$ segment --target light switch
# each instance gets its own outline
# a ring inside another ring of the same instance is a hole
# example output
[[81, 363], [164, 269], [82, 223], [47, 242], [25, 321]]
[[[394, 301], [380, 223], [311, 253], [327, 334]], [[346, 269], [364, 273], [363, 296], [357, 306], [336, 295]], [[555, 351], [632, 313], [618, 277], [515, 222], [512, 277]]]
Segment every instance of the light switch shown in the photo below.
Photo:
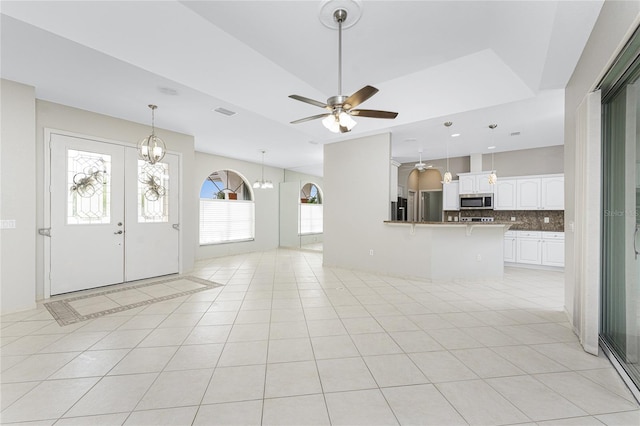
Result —
[[16, 227], [16, 220], [1, 220], [0, 223], [0, 229], [15, 229]]

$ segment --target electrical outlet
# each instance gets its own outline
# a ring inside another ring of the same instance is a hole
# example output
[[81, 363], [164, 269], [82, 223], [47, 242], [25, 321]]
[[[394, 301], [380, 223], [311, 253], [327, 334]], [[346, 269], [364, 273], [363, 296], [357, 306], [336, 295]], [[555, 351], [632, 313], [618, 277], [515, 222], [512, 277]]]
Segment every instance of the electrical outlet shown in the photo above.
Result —
[[512, 222], [516, 221], [516, 217], [512, 217], [510, 218]]
[[544, 223], [548, 224], [550, 222], [549, 217], [544, 217]]
[[369, 255], [372, 256], [374, 255], [374, 250], [372, 249], [369, 250]]
[[16, 227], [16, 220], [1, 220], [0, 223], [0, 229], [15, 229]]
[[482, 260], [481, 254], [477, 254], [476, 260], [479, 262]]

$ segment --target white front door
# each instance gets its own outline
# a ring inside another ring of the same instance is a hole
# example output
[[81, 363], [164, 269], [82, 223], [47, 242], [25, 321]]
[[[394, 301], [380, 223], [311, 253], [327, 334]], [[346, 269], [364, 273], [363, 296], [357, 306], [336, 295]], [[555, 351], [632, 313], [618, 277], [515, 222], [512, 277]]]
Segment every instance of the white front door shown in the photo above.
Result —
[[52, 134], [50, 143], [51, 155], [51, 259], [50, 282], [52, 295], [123, 282], [124, 278], [124, 179], [124, 147], [80, 138]]
[[125, 281], [131, 281], [151, 277], [170, 274], [178, 272], [179, 260], [179, 213], [178, 192], [179, 160], [176, 155], [166, 154], [161, 163], [152, 165], [138, 159], [137, 150], [131, 147], [127, 147], [125, 157], [126, 164], [125, 179], [127, 186], [126, 194], [125, 267]]
[[51, 158], [50, 177], [50, 215], [51, 231], [50, 254], [50, 294], [53, 295], [179, 272], [179, 234], [178, 227], [179, 185], [178, 156], [168, 154], [163, 162], [153, 166], [138, 163], [136, 148], [78, 137], [52, 133], [50, 141]]

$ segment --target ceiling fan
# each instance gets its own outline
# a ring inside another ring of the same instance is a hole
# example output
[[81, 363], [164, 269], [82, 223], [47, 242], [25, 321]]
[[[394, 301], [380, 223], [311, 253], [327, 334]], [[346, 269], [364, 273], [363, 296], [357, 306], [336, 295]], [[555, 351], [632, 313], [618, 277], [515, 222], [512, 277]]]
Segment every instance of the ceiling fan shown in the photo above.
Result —
[[433, 167], [433, 165], [431, 164], [426, 165], [428, 164], [423, 163], [421, 158], [422, 150], [420, 150], [419, 153], [419, 163], [416, 163], [414, 167], [414, 168], [420, 172], [423, 172], [428, 169]]
[[[289, 95], [290, 98], [326, 109], [330, 112], [328, 112], [292, 121], [291, 124], [295, 124], [321, 118], [324, 118], [323, 125], [331, 131], [335, 133], [342, 133], [349, 132], [357, 123], [353, 120], [352, 116], [388, 119], [394, 119], [399, 114], [396, 112], [382, 111], [378, 110], [354, 109], [355, 108], [378, 92], [377, 88], [367, 85], [348, 97], [341, 94], [328, 98], [326, 104], [319, 101], [297, 95]], [[338, 80], [338, 93], [342, 93], [342, 25], [345, 21], [347, 17], [347, 11], [344, 9], [336, 9], [333, 14], [333, 18], [338, 24], [339, 35]]]

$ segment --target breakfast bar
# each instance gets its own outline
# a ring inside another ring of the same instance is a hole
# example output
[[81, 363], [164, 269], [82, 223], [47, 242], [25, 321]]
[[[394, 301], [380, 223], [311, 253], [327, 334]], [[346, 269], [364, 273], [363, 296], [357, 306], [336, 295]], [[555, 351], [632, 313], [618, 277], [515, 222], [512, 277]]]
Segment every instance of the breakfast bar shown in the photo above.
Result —
[[487, 280], [502, 279], [504, 268], [504, 234], [515, 222], [426, 222], [384, 221], [388, 241], [393, 241], [393, 245], [403, 248], [399, 253], [390, 254], [395, 260], [387, 264], [391, 273], [438, 280], [462, 279], [483, 281]]

